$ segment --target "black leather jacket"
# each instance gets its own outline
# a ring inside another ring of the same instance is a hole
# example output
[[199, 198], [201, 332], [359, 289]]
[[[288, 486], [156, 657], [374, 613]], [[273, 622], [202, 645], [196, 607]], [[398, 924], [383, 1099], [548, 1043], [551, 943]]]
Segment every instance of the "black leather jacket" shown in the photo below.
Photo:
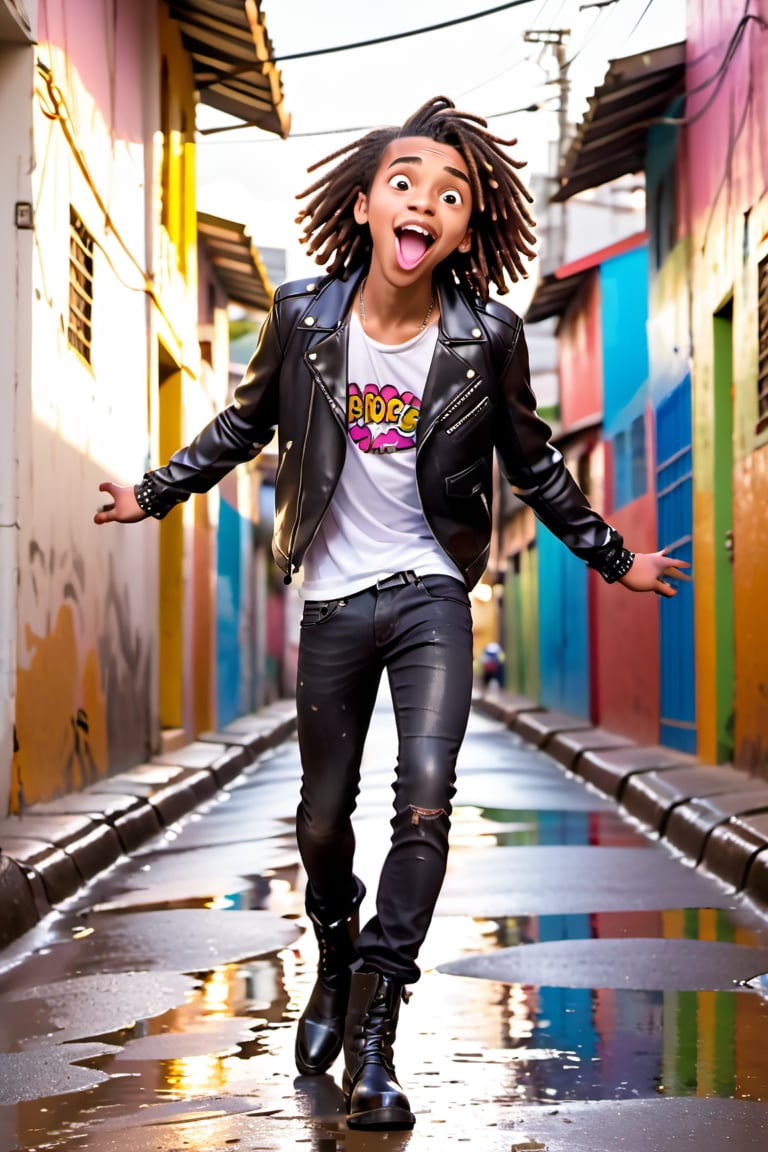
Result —
[[[470, 302], [451, 282], [439, 282], [440, 329], [423, 397], [417, 432], [416, 475], [424, 515], [437, 541], [473, 587], [487, 566], [491, 533], [492, 459], [495, 448], [505, 475], [520, 497], [568, 548], [610, 580], [624, 541], [591, 507], [566, 468], [560, 452], [549, 443], [550, 429], [537, 415], [529, 380], [528, 355], [520, 318], [498, 302]], [[289, 283], [278, 289], [255, 353], [229, 407], [208, 424], [189, 446], [176, 453], [167, 465], [147, 474], [151, 513], [160, 517], [191, 493], [207, 491], [233, 467], [257, 455], [279, 429], [279, 448], [273, 553], [287, 580], [298, 570], [328, 508], [341, 473], [347, 442], [347, 319], [363, 272], [359, 271], [345, 281], [332, 277]]]

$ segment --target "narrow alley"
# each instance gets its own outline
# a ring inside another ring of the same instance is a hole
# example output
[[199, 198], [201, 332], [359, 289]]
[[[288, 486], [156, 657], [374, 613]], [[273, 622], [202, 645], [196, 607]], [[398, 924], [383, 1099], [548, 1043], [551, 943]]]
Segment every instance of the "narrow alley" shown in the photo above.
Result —
[[[347, 1131], [340, 1088], [341, 1061], [324, 1077], [297, 1077], [293, 1059], [294, 1027], [313, 980], [315, 945], [302, 906], [303, 880], [292, 828], [300, 770], [293, 738], [265, 753], [212, 799], [112, 868], [1, 956], [0, 1149], [5, 1152], [40, 1149], [141, 1152], [178, 1150], [280, 1152], [306, 1145], [315, 1152], [473, 1147], [496, 1152], [531, 1149], [553, 1152], [654, 1152], [674, 1147], [710, 1152], [763, 1150], [768, 1130], [767, 1006], [758, 977], [768, 971], [768, 923], [712, 878], [701, 874], [630, 822], [614, 804], [477, 708], [461, 756], [448, 876], [423, 955], [424, 974], [402, 1014], [395, 1061], [417, 1117], [414, 1132], [364, 1134]], [[395, 743], [391, 706], [381, 695], [369, 741], [356, 826], [359, 872], [372, 888], [387, 840]]]

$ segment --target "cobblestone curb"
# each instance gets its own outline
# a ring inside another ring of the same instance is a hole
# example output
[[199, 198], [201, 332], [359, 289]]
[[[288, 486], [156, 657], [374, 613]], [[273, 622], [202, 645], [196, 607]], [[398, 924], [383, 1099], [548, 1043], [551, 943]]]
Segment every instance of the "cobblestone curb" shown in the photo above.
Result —
[[37, 924], [52, 908], [79, 890], [83, 885], [217, 793], [257, 760], [260, 754], [291, 736], [296, 726], [295, 704], [282, 700], [214, 732], [204, 733], [191, 743], [53, 801], [30, 806], [21, 816], [10, 816], [0, 820], [0, 949], [7, 946]]
[[603, 794], [610, 797], [653, 836], [668, 842], [678, 854], [754, 902], [763, 913], [768, 913], [768, 782], [724, 765], [708, 765], [694, 757], [660, 746], [638, 745], [624, 737], [567, 714], [545, 708], [529, 698], [501, 691], [476, 691], [472, 703], [477, 710], [501, 722], [558, 761], [566, 769]]

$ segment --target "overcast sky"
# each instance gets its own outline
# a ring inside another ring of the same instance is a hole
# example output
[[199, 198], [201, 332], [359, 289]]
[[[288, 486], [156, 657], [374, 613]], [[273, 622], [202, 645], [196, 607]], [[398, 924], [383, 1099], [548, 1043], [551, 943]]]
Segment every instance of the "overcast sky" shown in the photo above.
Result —
[[[308, 185], [307, 166], [363, 133], [359, 129], [402, 121], [431, 95], [446, 94], [462, 108], [489, 118], [489, 126], [501, 136], [520, 138], [514, 153], [530, 163], [526, 172], [546, 172], [552, 143], [557, 137], [557, 68], [552, 49], [523, 40], [526, 30], [570, 30], [567, 49], [571, 87], [569, 114], [574, 123], [581, 121], [589, 94], [602, 82], [610, 60], [684, 39], [685, 0], [621, 0], [609, 5], [593, 0], [532, 0], [517, 7], [452, 27], [377, 46], [281, 63], [285, 104], [292, 117], [291, 137], [286, 141], [251, 128], [201, 138], [198, 150], [199, 208], [247, 224], [257, 245], [287, 248], [289, 277], [311, 275], [313, 270], [298, 243], [296, 194]], [[499, 0], [391, 0], [378, 3], [362, 0], [266, 0], [262, 5], [276, 58], [428, 26], [499, 6]], [[197, 113], [199, 129], [233, 122], [202, 105]], [[534, 102], [543, 108], [537, 113], [512, 111]]]

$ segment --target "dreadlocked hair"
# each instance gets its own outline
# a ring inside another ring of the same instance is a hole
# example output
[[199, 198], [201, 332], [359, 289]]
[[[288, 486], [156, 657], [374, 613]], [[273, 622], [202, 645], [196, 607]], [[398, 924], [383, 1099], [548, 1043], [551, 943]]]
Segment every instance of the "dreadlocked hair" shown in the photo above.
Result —
[[317, 263], [343, 278], [370, 258], [372, 244], [368, 226], [356, 223], [353, 212], [360, 192], [368, 193], [385, 148], [398, 137], [423, 137], [452, 146], [462, 155], [469, 173], [472, 194], [471, 249], [466, 254], [455, 252], [444, 262], [454, 279], [485, 301], [492, 283], [501, 295], [508, 291], [507, 278], [514, 282], [528, 276], [524, 261], [535, 258], [533, 228], [535, 223], [527, 207], [533, 200], [517, 173], [526, 163], [514, 159], [502, 149], [517, 144], [517, 139], [506, 140], [489, 132], [484, 118], [458, 110], [449, 98], [439, 95], [426, 102], [401, 126], [375, 129], [308, 168], [309, 173], [338, 162], [296, 199], [310, 198], [295, 220], [303, 226], [301, 240]]

